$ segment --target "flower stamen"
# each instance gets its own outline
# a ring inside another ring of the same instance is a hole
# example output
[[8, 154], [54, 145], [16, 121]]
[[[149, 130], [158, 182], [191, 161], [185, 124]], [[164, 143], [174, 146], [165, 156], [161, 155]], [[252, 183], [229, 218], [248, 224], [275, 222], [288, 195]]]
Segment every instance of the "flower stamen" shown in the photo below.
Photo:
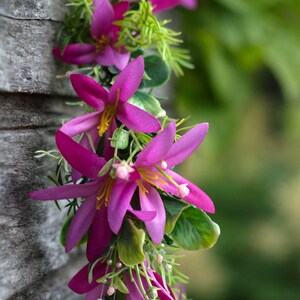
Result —
[[95, 49], [96, 47], [96, 53], [103, 54], [104, 54], [105, 48], [107, 45], [111, 45], [112, 43], [112, 39], [108, 37], [105, 35], [101, 35], [101, 37], [100, 38], [96, 40]]
[[113, 187], [114, 181], [110, 176], [103, 182], [103, 183], [100, 188], [96, 200], [96, 209], [99, 211], [103, 204], [107, 207], [108, 205], [110, 195]]

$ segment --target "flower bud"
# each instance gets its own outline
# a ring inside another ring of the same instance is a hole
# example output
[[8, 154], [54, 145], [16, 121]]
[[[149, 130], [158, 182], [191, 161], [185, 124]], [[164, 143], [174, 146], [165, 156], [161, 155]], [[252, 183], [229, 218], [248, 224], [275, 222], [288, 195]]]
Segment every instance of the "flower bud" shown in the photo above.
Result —
[[110, 286], [107, 291], [107, 295], [110, 296], [112, 296], [115, 292], [115, 288], [111, 286]]
[[150, 298], [153, 299], [157, 299], [158, 295], [158, 293], [156, 289], [151, 289], [151, 290], [149, 294]]
[[182, 184], [178, 185], [178, 192], [180, 196], [180, 197], [184, 198], [185, 197], [189, 194], [190, 191], [188, 187], [186, 186], [189, 184]]
[[158, 254], [157, 257], [157, 262], [162, 263], [163, 260], [163, 256], [160, 254]]
[[120, 162], [122, 163], [117, 164], [113, 164], [114, 169], [115, 167], [116, 173], [116, 177], [120, 179], [127, 180], [129, 180], [130, 174], [130, 173], [134, 172], [134, 169], [125, 161]]
[[161, 162], [161, 167], [164, 171], [165, 170], [168, 168], [167, 162], [163, 160]]
[[116, 267], [119, 268], [123, 267], [122, 266], [122, 264], [123, 263], [120, 262], [116, 263]]
[[172, 265], [168, 264], [166, 266], [166, 270], [171, 270], [172, 269]]

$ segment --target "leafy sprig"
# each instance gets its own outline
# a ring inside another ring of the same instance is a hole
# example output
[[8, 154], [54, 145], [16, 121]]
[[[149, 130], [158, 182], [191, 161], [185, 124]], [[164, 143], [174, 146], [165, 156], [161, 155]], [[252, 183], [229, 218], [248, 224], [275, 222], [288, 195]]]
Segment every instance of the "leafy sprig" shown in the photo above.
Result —
[[177, 76], [183, 75], [182, 67], [193, 68], [193, 66], [190, 61], [191, 58], [188, 51], [179, 47], [179, 46], [183, 41], [177, 37], [182, 33], [176, 32], [175, 31], [165, 26], [170, 23], [170, 20], [159, 21], [156, 16], [152, 12], [153, 8], [148, 0], [142, 0], [137, 10], [134, 9], [130, 10], [124, 14], [124, 19], [114, 23], [120, 27], [118, 46], [124, 46], [128, 51], [133, 52], [141, 48], [155, 48], [159, 54]]

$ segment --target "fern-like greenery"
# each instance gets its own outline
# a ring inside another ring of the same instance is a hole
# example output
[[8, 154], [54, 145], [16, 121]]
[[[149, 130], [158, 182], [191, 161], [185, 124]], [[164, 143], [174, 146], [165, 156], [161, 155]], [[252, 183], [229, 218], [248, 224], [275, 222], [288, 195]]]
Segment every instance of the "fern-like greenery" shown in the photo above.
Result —
[[66, 14], [64, 19], [64, 23], [60, 30], [59, 30], [57, 38], [59, 43], [63, 49], [70, 43], [81, 43], [86, 42], [90, 37], [90, 27], [92, 19], [93, 13], [92, 8], [92, 4], [93, 0], [69, 0], [69, 2], [65, 5], [70, 7], [70, 11]]
[[153, 9], [150, 3], [146, 0], [142, 0], [139, 4], [139, 8], [136, 10], [132, 9], [125, 13], [123, 20], [115, 22], [116, 25], [120, 26], [119, 40], [118, 45], [126, 47], [128, 51], [132, 52], [141, 48], [156, 49], [159, 54], [174, 72], [176, 76], [183, 75], [182, 67], [193, 68], [193, 66], [190, 62], [190, 56], [188, 51], [178, 47], [183, 41], [177, 37], [181, 34], [166, 27], [166, 25], [171, 22], [168, 20], [159, 21], [152, 12]]

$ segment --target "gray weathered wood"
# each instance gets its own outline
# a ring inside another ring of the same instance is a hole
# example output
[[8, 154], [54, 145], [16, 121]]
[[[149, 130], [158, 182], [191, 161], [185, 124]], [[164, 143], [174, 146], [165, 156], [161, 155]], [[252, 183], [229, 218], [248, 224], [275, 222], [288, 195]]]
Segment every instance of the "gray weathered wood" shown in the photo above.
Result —
[[71, 68], [67, 65], [59, 62], [52, 56], [52, 50], [55, 45], [55, 35], [60, 25], [59, 23], [51, 21], [35, 20], [16, 20], [0, 16], [0, 91], [13, 92], [39, 93], [48, 94], [71, 95], [72, 93], [68, 80], [57, 79], [55, 75], [64, 74]]
[[[83, 264], [82, 259], [78, 264], [78, 251], [74, 251], [73, 256], [67, 255], [59, 242], [59, 232], [65, 215], [58, 211], [53, 202], [44, 203], [30, 200], [27, 192], [50, 185], [45, 178], [48, 169], [39, 167], [39, 164], [33, 158], [34, 151], [41, 149], [50, 149], [54, 147], [53, 134], [63, 118], [69, 118], [77, 112], [73, 107], [67, 107], [63, 104], [66, 99], [54, 98], [48, 96], [1, 94], [0, 99], [0, 174], [0, 270], [0, 299], [34, 299], [71, 299], [72, 294], [67, 287], [67, 282], [76, 269], [67, 267], [75, 259], [77, 269]], [[63, 271], [58, 271], [61, 267]]]
[[64, 15], [65, 11], [64, 3], [67, 1], [61, 0], [19, 0], [15, 1], [9, 0], [1, 0], [0, 7], [0, 15], [18, 19], [33, 19], [54, 20], [58, 20], [56, 21], [62, 20]]

